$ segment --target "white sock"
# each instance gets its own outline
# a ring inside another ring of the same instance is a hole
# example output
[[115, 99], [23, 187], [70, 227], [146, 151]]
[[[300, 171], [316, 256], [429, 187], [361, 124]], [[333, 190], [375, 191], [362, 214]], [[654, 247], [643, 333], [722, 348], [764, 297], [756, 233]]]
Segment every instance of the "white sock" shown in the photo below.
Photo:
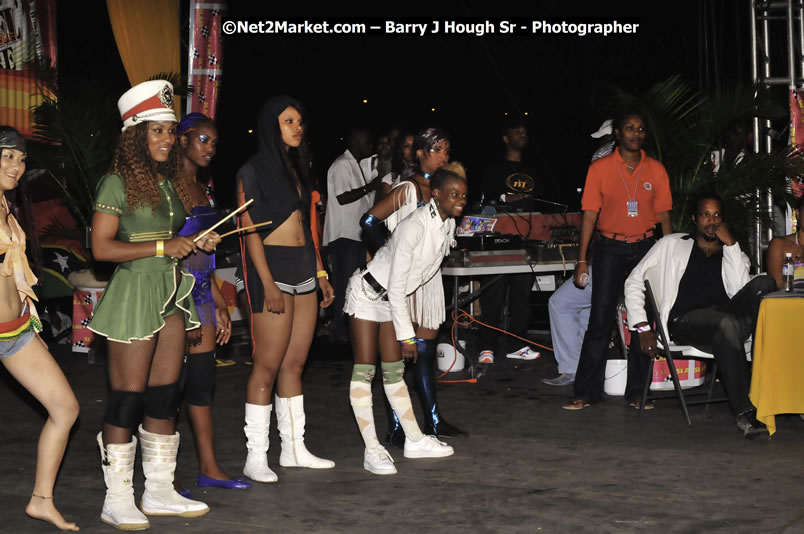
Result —
[[353, 381], [350, 382], [350, 401], [354, 414], [355, 418], [365, 444], [366, 448], [371, 449], [380, 445], [376, 433], [372, 403], [372, 397], [371, 384], [363, 381]]
[[409, 394], [408, 389], [404, 380], [391, 384], [385, 383], [383, 384], [386, 395], [390, 404], [397, 416], [404, 431], [406, 438], [414, 442], [419, 441], [423, 435], [416, 421]]

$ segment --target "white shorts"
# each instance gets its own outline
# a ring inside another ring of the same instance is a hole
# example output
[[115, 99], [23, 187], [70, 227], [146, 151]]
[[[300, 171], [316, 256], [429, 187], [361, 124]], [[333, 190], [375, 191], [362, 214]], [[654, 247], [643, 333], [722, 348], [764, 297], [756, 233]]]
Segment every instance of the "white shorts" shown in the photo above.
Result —
[[359, 270], [354, 273], [350, 279], [347, 287], [344, 308], [344, 312], [348, 315], [356, 318], [380, 323], [392, 321], [391, 311], [389, 302], [378, 295], [368, 283], [366, 283], [362, 276], [362, 272]]

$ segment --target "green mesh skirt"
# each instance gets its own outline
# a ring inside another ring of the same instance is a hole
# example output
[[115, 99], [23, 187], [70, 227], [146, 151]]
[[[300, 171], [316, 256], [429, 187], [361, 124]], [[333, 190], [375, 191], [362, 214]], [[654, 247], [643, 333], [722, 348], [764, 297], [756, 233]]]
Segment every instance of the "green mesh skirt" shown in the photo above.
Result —
[[175, 313], [182, 313], [184, 317], [185, 329], [190, 330], [201, 325], [191, 293], [195, 280], [193, 275], [180, 269], [178, 262], [170, 258], [149, 257], [119, 264], [98, 302], [88, 327], [92, 331], [113, 341], [127, 343], [132, 341], [149, 339], [165, 325], [164, 318]]

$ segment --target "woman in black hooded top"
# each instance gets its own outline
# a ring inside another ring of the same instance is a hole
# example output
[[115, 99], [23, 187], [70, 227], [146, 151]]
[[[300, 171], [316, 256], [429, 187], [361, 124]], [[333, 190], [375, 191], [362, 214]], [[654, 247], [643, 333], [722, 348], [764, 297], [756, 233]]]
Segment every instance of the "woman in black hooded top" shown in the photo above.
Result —
[[281, 96], [267, 100], [259, 113], [259, 150], [238, 172], [238, 203], [242, 205], [249, 199], [255, 200], [241, 218], [241, 227], [271, 221], [271, 224], [245, 234], [241, 239], [245, 283], [251, 311], [251, 326], [253, 345], [253, 368], [248, 381], [245, 412], [248, 455], [244, 469], [244, 475], [259, 482], [277, 482], [277, 476], [267, 465], [268, 440], [273, 388], [276, 382], [276, 414], [281, 443], [280, 465], [284, 467], [333, 468], [334, 462], [316, 457], [306, 450], [303, 439], [305, 422], [301, 376], [312, 340], [317, 316], [317, 288], [321, 289], [323, 296], [321, 307], [330, 306], [334, 293], [313, 244], [309, 218], [311, 183], [309, 176], [309, 153], [304, 140], [303, 105], [291, 97]]

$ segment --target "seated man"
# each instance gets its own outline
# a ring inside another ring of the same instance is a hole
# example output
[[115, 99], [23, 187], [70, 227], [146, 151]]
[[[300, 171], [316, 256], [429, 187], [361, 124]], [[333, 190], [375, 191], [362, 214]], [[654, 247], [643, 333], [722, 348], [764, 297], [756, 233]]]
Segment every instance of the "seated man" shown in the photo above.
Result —
[[749, 277], [749, 260], [732, 237], [722, 218], [722, 202], [716, 194], [702, 193], [695, 200], [696, 209], [692, 218], [695, 228], [693, 235], [676, 233], [663, 238], [654, 245], [630, 274], [625, 283], [625, 300], [630, 325], [639, 333], [640, 348], [649, 357], [656, 356], [656, 338], [647, 320], [644, 304], [644, 281], [649, 270], [655, 268], [657, 276], [651, 276], [660, 286], [652, 289], [662, 296], [659, 312], [674, 343], [690, 345], [713, 354], [720, 371], [720, 376], [738, 427], [746, 438], [769, 437], [766, 426], [756, 420], [755, 409], [749, 399], [749, 371], [743, 343], [753, 334], [760, 301], [762, 296], [775, 290], [775, 282], [768, 276]]

